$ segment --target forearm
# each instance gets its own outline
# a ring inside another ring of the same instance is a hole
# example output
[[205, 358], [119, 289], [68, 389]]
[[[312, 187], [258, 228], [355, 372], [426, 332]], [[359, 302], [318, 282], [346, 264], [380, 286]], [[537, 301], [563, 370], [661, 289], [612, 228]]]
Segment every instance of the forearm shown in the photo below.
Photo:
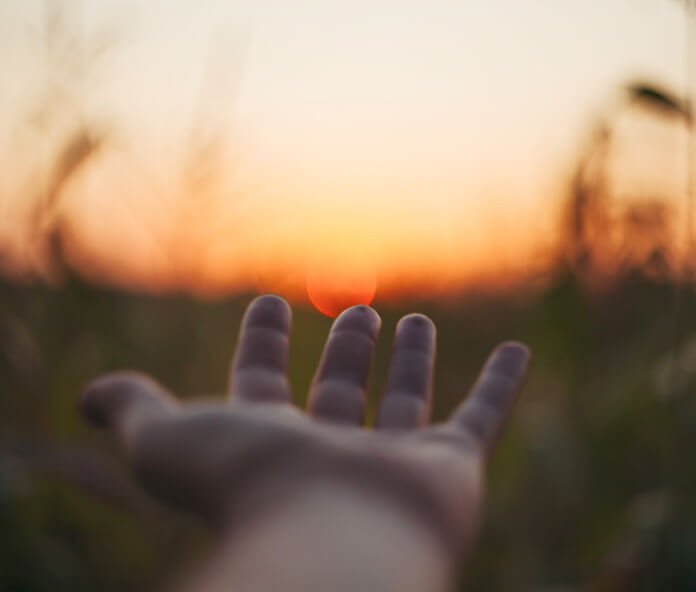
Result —
[[451, 560], [435, 530], [397, 503], [390, 503], [387, 498], [337, 484], [318, 484], [312, 488], [286, 501], [252, 520], [224, 540], [210, 561], [203, 565], [185, 588], [186, 592], [327, 592], [441, 592], [451, 589]]

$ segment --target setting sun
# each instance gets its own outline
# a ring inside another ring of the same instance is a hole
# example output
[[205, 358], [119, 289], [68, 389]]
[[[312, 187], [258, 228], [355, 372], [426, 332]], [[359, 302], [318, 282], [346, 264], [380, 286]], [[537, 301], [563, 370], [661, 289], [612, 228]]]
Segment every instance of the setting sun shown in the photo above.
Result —
[[361, 304], [370, 305], [375, 295], [377, 285], [375, 269], [369, 265], [357, 263], [342, 263], [334, 262], [334, 265], [327, 264], [312, 266], [307, 273], [307, 291], [310, 301], [319, 311], [328, 316], [335, 317], [344, 309], [354, 305]]

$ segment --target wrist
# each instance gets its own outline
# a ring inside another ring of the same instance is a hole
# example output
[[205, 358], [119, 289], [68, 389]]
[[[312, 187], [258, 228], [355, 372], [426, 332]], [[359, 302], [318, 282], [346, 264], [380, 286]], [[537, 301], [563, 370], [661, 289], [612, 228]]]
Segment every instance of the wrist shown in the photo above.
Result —
[[376, 455], [369, 457], [361, 455], [331, 455], [324, 458], [315, 457], [303, 464], [276, 468], [265, 473], [268, 477], [249, 484], [245, 492], [236, 492], [226, 514], [225, 524], [228, 531], [240, 530], [264, 518], [270, 512], [282, 510], [327, 491], [339, 491], [355, 500], [359, 500], [366, 510], [373, 506], [388, 506], [404, 520], [419, 525], [438, 545], [441, 555], [450, 562], [458, 561], [476, 529], [476, 524], [469, 523], [469, 518], [478, 516], [479, 512], [472, 505], [476, 503], [477, 495], [466, 497], [464, 488], [442, 486], [442, 481], [448, 484], [453, 480], [450, 469], [444, 467], [429, 479], [409, 464]]
[[[364, 488], [336, 481], [316, 478], [308, 482], [262, 509], [258, 507], [253, 514], [238, 518], [223, 540], [222, 548], [211, 566], [206, 566], [205, 573], [215, 573], [208, 580], [234, 582], [236, 591], [241, 592], [277, 589], [308, 592], [331, 590], [337, 592], [360, 590], [364, 592], [395, 590], [402, 592], [439, 592], [449, 589], [453, 570], [451, 558], [443, 551], [442, 542], [436, 530], [420, 519], [405, 505], [392, 503], [387, 496], [380, 496]], [[209, 590], [203, 587], [195, 590]]]

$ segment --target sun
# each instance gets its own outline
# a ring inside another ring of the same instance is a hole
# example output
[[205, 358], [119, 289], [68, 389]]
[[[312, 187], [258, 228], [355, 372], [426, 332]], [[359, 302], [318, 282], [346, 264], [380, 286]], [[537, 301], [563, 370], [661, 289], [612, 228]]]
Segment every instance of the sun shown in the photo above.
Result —
[[311, 266], [307, 273], [306, 287], [309, 298], [312, 303], [319, 311], [328, 316], [335, 317], [346, 308], [358, 304], [369, 305], [374, 298], [377, 286], [376, 271], [372, 265], [361, 262], [349, 262], [333, 260]]

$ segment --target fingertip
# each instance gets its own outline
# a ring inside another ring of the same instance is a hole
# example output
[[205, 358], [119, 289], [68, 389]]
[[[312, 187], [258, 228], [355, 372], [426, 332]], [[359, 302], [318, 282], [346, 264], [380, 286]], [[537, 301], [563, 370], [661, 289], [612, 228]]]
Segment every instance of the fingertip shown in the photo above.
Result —
[[345, 309], [338, 315], [337, 319], [348, 318], [354, 318], [358, 319], [362, 318], [377, 319], [381, 320], [377, 312], [373, 308], [368, 305], [362, 304], [356, 304]]
[[427, 315], [420, 313], [411, 313], [402, 317], [397, 324], [397, 331], [406, 329], [423, 331], [426, 332], [435, 332], [436, 328], [434, 323]]
[[286, 300], [280, 296], [275, 294], [265, 294], [255, 298], [248, 306], [245, 313], [244, 321], [244, 325], [248, 327], [260, 326], [265, 327], [269, 326], [289, 331], [291, 322], [292, 311]]
[[260, 303], [266, 303], [270, 306], [289, 307], [287, 301], [281, 296], [277, 294], [273, 293], [267, 293], [256, 296], [249, 304], [254, 305]]
[[530, 348], [525, 344], [518, 341], [511, 340], [502, 343], [496, 347], [490, 357], [487, 365], [489, 370], [506, 374], [524, 374], [528, 366], [532, 356]]
[[133, 403], [136, 399], [149, 398], [155, 398], [151, 393], [162, 390], [152, 379], [140, 373], [129, 371], [118, 371], [95, 378], [84, 387], [79, 397], [78, 406], [81, 413], [89, 422], [98, 427], [111, 427], [116, 423], [124, 408]]
[[516, 352], [516, 355], [523, 355], [527, 356], [527, 358], [531, 357], [531, 351], [529, 347], [524, 343], [520, 341], [514, 340], [508, 340], [503, 342], [497, 346], [496, 351], [500, 350], [506, 352]]
[[99, 427], [108, 427], [111, 423], [113, 411], [118, 393], [128, 389], [126, 383], [129, 378], [122, 371], [100, 376], [92, 380], [83, 388], [78, 401], [78, 407], [83, 416], [92, 424]]
[[436, 331], [436, 327], [433, 321], [426, 315], [419, 313], [411, 313], [401, 318], [397, 324], [395, 334], [396, 339], [400, 347], [420, 349], [430, 352], [435, 349]]
[[422, 313], [409, 313], [401, 318], [398, 325], [404, 324], [404, 323], [415, 326], [432, 326], [434, 329], [434, 322], [426, 315]]
[[377, 312], [369, 306], [360, 304], [348, 308], [341, 312], [334, 322], [333, 330], [354, 330], [362, 332], [376, 339], [378, 333], [381, 327], [381, 318]]

